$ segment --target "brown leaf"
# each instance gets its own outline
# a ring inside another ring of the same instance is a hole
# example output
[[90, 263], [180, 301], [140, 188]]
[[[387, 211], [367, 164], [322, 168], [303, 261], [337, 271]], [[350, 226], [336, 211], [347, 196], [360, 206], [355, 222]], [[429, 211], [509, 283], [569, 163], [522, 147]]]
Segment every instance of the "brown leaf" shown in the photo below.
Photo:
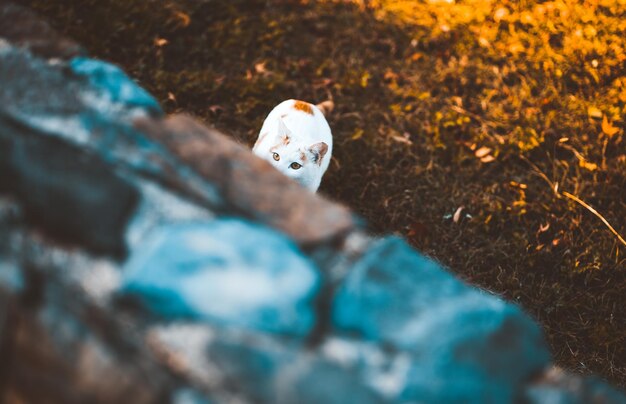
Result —
[[175, 13], [174, 11], [174, 16], [178, 19], [180, 26], [185, 27], [189, 26], [191, 19], [188, 14], [185, 13], [181, 11], [176, 11]]
[[606, 116], [603, 117], [602, 126], [602, 130], [608, 137], [612, 137], [613, 136], [618, 132], [619, 132], [619, 128], [613, 126]]
[[264, 62], [259, 63], [255, 64], [255, 71], [260, 74], [268, 73], [267, 72], [267, 70], [265, 66], [267, 64]]
[[495, 157], [491, 155], [488, 155], [484, 157], [479, 160], [484, 163], [489, 163], [495, 160]]
[[492, 150], [493, 149], [484, 146], [482, 147], [479, 148], [479, 149], [475, 151], [475, 155], [477, 158], [481, 158], [481, 159], [489, 154]]
[[461, 214], [464, 209], [464, 206], [459, 206], [453, 215], [453, 221], [454, 223], [458, 223], [461, 217]]
[[399, 143], [403, 143], [408, 145], [412, 145], [413, 144], [412, 141], [407, 138], [407, 137], [395, 135], [391, 135], [390, 137], [395, 141]]
[[155, 38], [154, 43], [155, 46], [160, 47], [164, 46], [164, 45], [168, 44], [169, 41], [167, 39], [163, 38]]
[[587, 160], [581, 159], [579, 161], [579, 166], [586, 169], [590, 171], [595, 171], [598, 167], [598, 165], [594, 163], [586, 161]]
[[418, 239], [417, 240], [425, 238], [428, 234], [428, 228], [424, 223], [417, 221], [410, 225], [407, 231], [406, 236], [414, 240]]
[[223, 111], [225, 109], [222, 106], [218, 105], [211, 105], [210, 107], [209, 105], [209, 110], [213, 113], [215, 113], [219, 111]]
[[360, 128], [357, 128], [354, 132], [352, 136], [351, 135], [351, 140], [357, 140], [363, 136], [364, 130]]
[[601, 119], [603, 116], [603, 115], [602, 111], [595, 107], [591, 107], [593, 106], [587, 108], [589, 109], [587, 110], [589, 117], [597, 119]]

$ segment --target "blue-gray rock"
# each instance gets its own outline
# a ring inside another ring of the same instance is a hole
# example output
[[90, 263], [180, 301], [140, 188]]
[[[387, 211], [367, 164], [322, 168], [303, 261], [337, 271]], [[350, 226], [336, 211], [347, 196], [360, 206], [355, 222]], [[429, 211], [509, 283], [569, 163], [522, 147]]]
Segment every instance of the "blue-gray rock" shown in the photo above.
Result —
[[82, 245], [95, 252], [123, 256], [126, 249], [123, 233], [138, 201], [137, 177], [144, 176], [185, 191], [204, 201], [219, 202], [213, 186], [200, 178], [180, 163], [160, 145], [144, 136], [133, 127], [133, 119], [139, 116], [146, 117], [156, 104], [149, 95], [115, 67], [86, 59], [73, 59], [74, 73], [65, 62], [48, 62], [34, 57], [27, 51], [3, 43], [0, 47], [0, 161], [0, 191], [14, 194], [23, 202], [26, 216], [43, 229], [63, 240]]
[[354, 369], [346, 369], [336, 364], [320, 360], [312, 360], [308, 368], [288, 381], [291, 383], [288, 396], [286, 393], [283, 403], [291, 403], [314, 404], [320, 403], [331, 404], [376, 404], [386, 402], [368, 386]]
[[257, 335], [232, 334], [216, 337], [210, 345], [207, 354], [213, 364], [219, 369], [224, 379], [221, 385], [228, 385], [235, 389], [241, 389], [241, 394], [251, 402], [265, 403], [338, 404], [374, 404], [384, 402], [380, 395], [367, 383], [363, 369], [316, 355], [314, 350], [309, 352], [296, 341], [285, 339], [271, 339]]
[[613, 404], [622, 404], [626, 403], [626, 396], [622, 393], [599, 378], [594, 376], [584, 377], [577, 375], [567, 374], [560, 370], [554, 368], [541, 377], [542, 378], [527, 386], [520, 401], [529, 404], [585, 404], [590, 403]]
[[125, 253], [124, 233], [128, 219], [133, 211], [138, 199], [138, 192], [127, 180], [120, 177], [96, 156], [90, 155], [77, 147], [50, 136], [44, 136], [7, 118], [0, 113], [0, 144], [5, 143], [0, 152], [0, 191], [5, 190], [15, 195], [22, 201], [27, 219], [38, 224], [38, 226], [63, 241], [82, 245], [95, 252], [120, 256]]
[[163, 112], [157, 101], [146, 91], [125, 74], [121, 69], [114, 65], [103, 61], [82, 57], [76, 57], [70, 61], [70, 68], [75, 74], [85, 77], [93, 88], [97, 88], [101, 94], [104, 94], [109, 97], [111, 102], [121, 105], [126, 108], [141, 108], [155, 115], [161, 115]]
[[414, 358], [401, 399], [430, 402], [509, 402], [516, 396], [518, 385], [546, 367], [551, 357], [538, 327], [516, 307], [478, 290], [465, 285], [435, 263], [419, 255], [400, 239], [388, 238], [380, 241], [357, 263], [337, 292], [333, 305], [332, 319], [335, 330], [339, 333], [356, 335], [368, 340], [393, 346], [397, 349], [408, 351]]
[[187, 317], [203, 319], [223, 324], [283, 334], [306, 335], [315, 323], [313, 301], [318, 291], [320, 280], [318, 270], [298, 249], [293, 242], [276, 231], [239, 219], [222, 219], [214, 221], [186, 223], [158, 228], [134, 252], [124, 269], [124, 292], [138, 296], [143, 301], [155, 312], [168, 317]]
[[133, 127], [135, 119], [156, 114], [158, 107], [155, 100], [116, 67], [87, 59], [76, 58], [69, 65], [63, 62], [51, 63], [34, 57], [27, 51], [3, 44], [0, 49], [0, 115], [41, 136], [58, 138], [99, 156], [103, 160], [120, 168], [127, 167], [135, 171], [158, 177], [166, 177], [165, 173], [173, 172], [179, 169], [175, 160], [164, 148], [149, 139]]

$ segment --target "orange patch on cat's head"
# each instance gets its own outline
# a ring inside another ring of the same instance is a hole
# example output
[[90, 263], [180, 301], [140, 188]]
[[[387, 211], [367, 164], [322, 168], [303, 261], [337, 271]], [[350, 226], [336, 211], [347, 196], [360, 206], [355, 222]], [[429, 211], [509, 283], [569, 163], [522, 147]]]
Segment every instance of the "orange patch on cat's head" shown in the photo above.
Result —
[[282, 147], [290, 144], [291, 138], [288, 136], [284, 136], [280, 138], [280, 142], [276, 144], [270, 148], [270, 151], [273, 152]]
[[307, 159], [305, 152], [301, 151], [300, 153], [301, 161], [306, 163]]
[[302, 111], [308, 114], [313, 115], [314, 113], [311, 104], [308, 103], [303, 101], [296, 100], [293, 106], [294, 109]]

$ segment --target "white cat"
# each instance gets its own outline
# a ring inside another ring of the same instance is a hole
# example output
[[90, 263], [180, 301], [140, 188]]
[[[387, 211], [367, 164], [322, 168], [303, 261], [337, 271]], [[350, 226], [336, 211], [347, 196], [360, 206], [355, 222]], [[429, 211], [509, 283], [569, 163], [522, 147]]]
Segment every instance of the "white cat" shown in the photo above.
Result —
[[323, 175], [328, 168], [332, 153], [332, 134], [323, 112], [330, 109], [327, 103], [316, 106], [306, 102], [291, 99], [282, 102], [271, 111], [265, 120], [253, 149], [256, 155], [268, 161], [283, 174], [297, 181], [305, 187], [314, 192], [318, 189]]

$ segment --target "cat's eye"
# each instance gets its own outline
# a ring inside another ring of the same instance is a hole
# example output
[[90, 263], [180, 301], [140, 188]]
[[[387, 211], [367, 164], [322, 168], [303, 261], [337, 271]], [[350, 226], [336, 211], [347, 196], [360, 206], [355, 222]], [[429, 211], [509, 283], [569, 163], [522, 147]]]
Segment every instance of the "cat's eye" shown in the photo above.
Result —
[[273, 154], [273, 158], [275, 161], [279, 161], [280, 160], [280, 156], [279, 154], [274, 152]]
[[294, 163], [291, 163], [290, 168], [294, 169], [295, 170], [301, 169], [302, 165], [296, 162], [292, 162]]

